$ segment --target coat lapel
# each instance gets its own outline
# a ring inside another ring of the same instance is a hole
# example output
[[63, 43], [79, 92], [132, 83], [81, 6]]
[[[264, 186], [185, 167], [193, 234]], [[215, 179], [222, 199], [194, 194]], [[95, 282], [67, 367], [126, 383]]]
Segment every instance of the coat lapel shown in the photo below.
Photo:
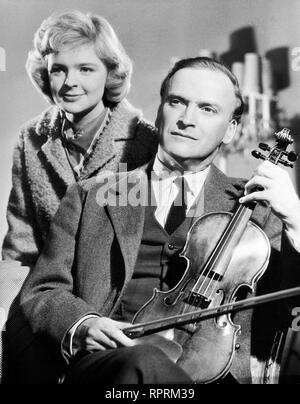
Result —
[[58, 176], [62, 179], [67, 186], [68, 186], [75, 182], [75, 177], [72, 169], [66, 157], [66, 154], [61, 142], [61, 139], [57, 137], [58, 138], [52, 139], [54, 138], [48, 138], [47, 142], [41, 147], [41, 149], [45, 156], [48, 162], [53, 168], [56, 172]]
[[67, 186], [75, 182], [75, 179], [73, 171], [66, 157], [66, 154], [61, 141], [61, 118], [59, 110], [56, 108], [52, 108], [47, 110], [39, 122], [37, 123], [36, 132], [39, 136], [43, 136], [47, 139], [45, 143], [41, 146], [41, 152], [45, 157], [48, 163], [52, 166], [54, 170]]

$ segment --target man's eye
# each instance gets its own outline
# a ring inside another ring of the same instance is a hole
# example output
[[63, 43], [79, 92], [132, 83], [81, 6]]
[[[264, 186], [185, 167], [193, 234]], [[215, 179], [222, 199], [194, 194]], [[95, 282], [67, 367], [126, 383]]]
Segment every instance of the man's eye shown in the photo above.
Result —
[[217, 111], [213, 108], [209, 106], [203, 106], [205, 107], [201, 107], [201, 110], [207, 113], [216, 113]]

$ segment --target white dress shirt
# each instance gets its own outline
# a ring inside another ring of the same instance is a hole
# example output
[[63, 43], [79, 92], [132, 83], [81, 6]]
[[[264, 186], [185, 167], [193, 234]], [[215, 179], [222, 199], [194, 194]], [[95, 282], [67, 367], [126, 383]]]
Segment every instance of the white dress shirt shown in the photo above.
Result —
[[157, 155], [153, 165], [153, 169], [151, 177], [152, 187], [157, 205], [155, 212], [155, 217], [162, 227], [165, 227], [166, 220], [171, 206], [177, 195], [178, 189], [174, 180], [180, 176], [184, 178], [188, 186], [187, 193], [187, 200], [185, 201], [187, 206], [187, 216], [189, 211], [190, 211], [201, 191], [209, 171], [209, 168], [199, 172], [185, 172], [173, 171], [161, 162]]

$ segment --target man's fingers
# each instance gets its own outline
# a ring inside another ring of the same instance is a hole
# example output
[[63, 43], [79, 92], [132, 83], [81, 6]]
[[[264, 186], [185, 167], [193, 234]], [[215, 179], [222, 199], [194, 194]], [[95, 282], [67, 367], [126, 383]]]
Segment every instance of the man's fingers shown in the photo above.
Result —
[[97, 330], [91, 330], [90, 334], [87, 338], [87, 344], [92, 342], [93, 341], [94, 341], [99, 344], [104, 348], [115, 348], [117, 347], [117, 343], [115, 342], [113, 338], [112, 338], [104, 332], [96, 329]]
[[287, 175], [287, 172], [281, 167], [274, 164], [269, 161], [264, 162], [258, 166], [256, 168], [254, 171], [254, 175], [264, 176], [265, 177], [271, 179], [278, 176], [283, 176]]
[[259, 191], [257, 192], [253, 192], [241, 198], [240, 198], [239, 202], [243, 204], [247, 204], [247, 203], [259, 201], [259, 202], [263, 201], [267, 203], [267, 204], [271, 202], [268, 199], [268, 193], [265, 191]]
[[256, 175], [250, 180], [249, 180], [245, 186], [245, 195], [248, 195], [253, 189], [255, 192], [255, 188], [260, 188], [259, 191], [262, 191], [266, 189], [269, 189], [271, 185], [271, 180], [265, 177], [263, 177]]
[[95, 319], [88, 324], [84, 325], [83, 326], [80, 333], [81, 335], [82, 346], [86, 346], [90, 348], [97, 349], [103, 349], [116, 348], [119, 346], [133, 346], [133, 341], [124, 334], [121, 329], [126, 327], [130, 325], [115, 321], [108, 318], [102, 318]]
[[122, 331], [123, 330], [115, 329], [117, 330], [112, 330], [111, 335], [111, 337], [121, 345], [124, 346], [133, 346], [134, 344], [132, 340], [125, 335]]

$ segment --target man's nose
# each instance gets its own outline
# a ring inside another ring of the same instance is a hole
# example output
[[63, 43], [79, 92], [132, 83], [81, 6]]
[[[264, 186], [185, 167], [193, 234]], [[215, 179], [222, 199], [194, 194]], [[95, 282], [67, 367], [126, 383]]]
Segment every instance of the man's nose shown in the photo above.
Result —
[[193, 105], [188, 105], [184, 110], [182, 113], [182, 115], [180, 117], [180, 121], [183, 125], [188, 126], [195, 126], [196, 122], [196, 114], [195, 108], [197, 108]]

